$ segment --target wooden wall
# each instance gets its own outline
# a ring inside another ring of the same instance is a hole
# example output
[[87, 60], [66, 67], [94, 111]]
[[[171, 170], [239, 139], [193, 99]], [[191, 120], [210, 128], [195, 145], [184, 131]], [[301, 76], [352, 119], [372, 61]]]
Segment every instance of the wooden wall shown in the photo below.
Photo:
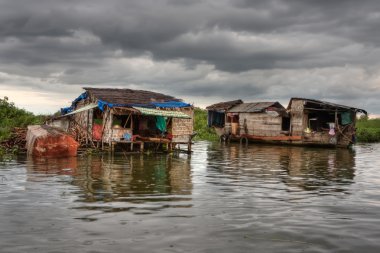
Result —
[[108, 109], [108, 106], [107, 108], [103, 113], [103, 134], [102, 141], [105, 143], [111, 144], [112, 138], [112, 124], [113, 118], [112, 109]]
[[[190, 116], [192, 118], [190, 119], [172, 118], [172, 127], [171, 131], [173, 136], [173, 142], [188, 142], [191, 134], [193, 134], [194, 118], [194, 113], [193, 108], [181, 108], [180, 111]], [[83, 139], [85, 135], [85, 128], [92, 138], [93, 109], [78, 113], [73, 115], [73, 119], [81, 126], [81, 133]], [[103, 114], [103, 142], [110, 143], [116, 133], [113, 133], [112, 126], [112, 122], [114, 117], [112, 109], [106, 109]], [[79, 101], [75, 109], [79, 109], [89, 103], [88, 99]], [[127, 131], [131, 134], [133, 134], [131, 128]], [[71, 128], [76, 124], [72, 123]]]
[[266, 136], [277, 136], [281, 135], [282, 117], [275, 113], [239, 113], [239, 131], [240, 135], [249, 134], [247, 135]]
[[[92, 139], [92, 134], [93, 114], [93, 109], [92, 109], [77, 113], [72, 116], [74, 120], [77, 123], [72, 123], [71, 122], [70, 127], [74, 127], [78, 128], [80, 135], [81, 139]], [[82, 100], [78, 102], [74, 110], [77, 110], [90, 103], [89, 99], [85, 99], [87, 100]], [[79, 129], [76, 125], [80, 125]]]

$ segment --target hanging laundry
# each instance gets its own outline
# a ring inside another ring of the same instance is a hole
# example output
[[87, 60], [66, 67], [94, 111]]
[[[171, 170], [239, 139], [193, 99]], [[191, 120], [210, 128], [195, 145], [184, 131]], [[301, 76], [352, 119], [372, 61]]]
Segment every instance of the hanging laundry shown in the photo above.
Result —
[[344, 111], [341, 115], [341, 121], [342, 125], [347, 125], [352, 123], [352, 121], [351, 112], [349, 111], [345, 112]]
[[166, 132], [166, 121], [165, 117], [161, 116], [156, 116], [156, 125], [157, 129], [159, 129], [162, 133]]

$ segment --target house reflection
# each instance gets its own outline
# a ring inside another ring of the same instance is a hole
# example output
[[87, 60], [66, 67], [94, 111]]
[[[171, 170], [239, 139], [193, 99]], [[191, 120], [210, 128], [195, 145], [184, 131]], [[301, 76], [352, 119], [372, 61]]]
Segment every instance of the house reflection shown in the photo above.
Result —
[[[328, 185], [340, 185], [351, 184], [355, 176], [355, 151], [348, 149], [328, 149], [292, 146], [258, 145], [244, 145], [232, 144], [226, 145], [220, 144], [216, 144], [210, 147], [208, 154], [208, 169], [212, 172], [216, 172], [226, 174], [230, 179], [244, 181], [244, 182], [251, 181], [253, 186], [254, 183], [276, 182], [286, 184], [288, 190], [292, 190], [293, 186], [305, 190], [326, 190]], [[332, 190], [341, 190], [340, 187], [331, 187]]]
[[[305, 190], [315, 190], [324, 191], [328, 190], [337, 191], [342, 191], [342, 187], [334, 187], [337, 186], [352, 184], [355, 176], [355, 151], [348, 149], [318, 149], [300, 148], [289, 149], [288, 154], [281, 157], [280, 162], [282, 164], [282, 168], [290, 175], [282, 180], [289, 186], [295, 186], [300, 187]], [[330, 188], [326, 186], [332, 186]]]
[[152, 201], [152, 196], [181, 195], [191, 195], [192, 191], [191, 171], [189, 158], [183, 158], [173, 155], [159, 155], [109, 156], [107, 154], [102, 156], [85, 156], [87, 157], [38, 160], [29, 160], [28, 165], [30, 180], [37, 179], [33, 175], [44, 174], [71, 175], [71, 184], [80, 188], [80, 192], [77, 191], [78, 201], [90, 202], [97, 201], [131, 201], [144, 202], [144, 198], [150, 198], [149, 201]]

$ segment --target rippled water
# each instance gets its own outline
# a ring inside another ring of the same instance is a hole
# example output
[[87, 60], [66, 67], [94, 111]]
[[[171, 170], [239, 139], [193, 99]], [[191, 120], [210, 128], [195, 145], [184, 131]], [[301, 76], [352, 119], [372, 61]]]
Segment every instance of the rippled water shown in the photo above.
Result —
[[185, 154], [169, 155], [93, 156], [64, 159], [34, 160], [21, 157], [14, 161], [0, 163], [0, 252], [254, 252], [380, 252], [380, 189], [379, 158], [380, 144], [358, 145], [353, 150], [341, 149], [320, 149], [278, 146], [257, 146], [223, 145], [216, 143], [199, 142], [194, 147], [194, 153], [190, 156]]

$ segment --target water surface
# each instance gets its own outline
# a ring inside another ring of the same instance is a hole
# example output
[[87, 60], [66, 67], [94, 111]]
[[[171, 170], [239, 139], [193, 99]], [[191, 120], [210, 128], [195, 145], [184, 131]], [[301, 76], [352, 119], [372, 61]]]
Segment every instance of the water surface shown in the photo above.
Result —
[[226, 145], [198, 141], [191, 156], [184, 154], [116, 155], [88, 156], [66, 159], [30, 159], [23, 157], [0, 164], [0, 252], [228, 252], [380, 252], [380, 243], [379, 144], [358, 145], [352, 149], [329, 149], [257, 145], [241, 146], [237, 144]]

